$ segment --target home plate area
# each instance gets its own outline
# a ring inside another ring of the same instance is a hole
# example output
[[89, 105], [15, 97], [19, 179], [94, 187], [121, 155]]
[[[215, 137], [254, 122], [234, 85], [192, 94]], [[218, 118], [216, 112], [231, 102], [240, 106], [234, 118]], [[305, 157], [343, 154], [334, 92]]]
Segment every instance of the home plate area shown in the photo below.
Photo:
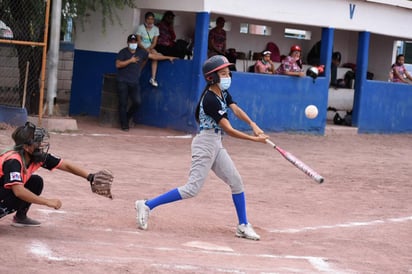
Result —
[[[80, 131], [75, 134], [54, 133], [51, 137], [51, 152], [63, 158], [80, 164], [92, 172], [104, 168], [110, 169], [115, 175], [112, 200], [93, 194], [87, 181], [57, 170], [52, 172], [41, 168], [38, 173], [45, 181], [42, 197], [62, 199], [63, 207], [58, 210], [32, 204], [28, 216], [41, 222], [41, 227], [17, 228], [11, 226], [12, 214], [0, 219], [1, 256], [0, 273], [10, 274], [31, 273], [42, 274], [51, 273], [90, 274], [115, 273], [260, 273], [412, 273], [412, 247], [410, 243], [412, 227], [411, 174], [412, 135], [398, 135], [348, 134], [335, 129], [324, 136], [312, 136], [301, 134], [270, 133], [270, 138], [324, 176], [326, 182], [318, 184], [288, 162], [272, 148], [262, 143], [248, 142], [225, 136], [224, 143], [244, 182], [248, 219], [261, 237], [260, 242], [234, 237], [238, 221], [229, 188], [211, 171], [198, 197], [156, 207], [150, 214], [149, 227], [147, 231], [137, 229], [134, 204], [137, 199], [149, 199], [186, 183], [191, 160], [191, 137], [185, 133], [139, 126], [133, 128], [126, 134], [117, 129], [100, 127], [93, 121], [79, 120]], [[0, 133], [0, 142], [5, 148], [10, 144], [11, 130]]]
[[[268, 244], [263, 241], [253, 241], [237, 238], [233, 235], [217, 235], [214, 240], [205, 241], [210, 235], [204, 237], [200, 240], [193, 240], [193, 233], [181, 231], [174, 232], [165, 230], [157, 231], [156, 227], [151, 231], [142, 231], [136, 228], [132, 218], [126, 223], [133, 228], [124, 228], [114, 225], [110, 227], [105, 227], [94, 224], [87, 226], [84, 218], [76, 213], [69, 211], [56, 211], [38, 208], [37, 212], [41, 217], [37, 217], [43, 222], [41, 227], [28, 232], [34, 232], [35, 236], [17, 239], [27, 252], [26, 259], [35, 261], [37, 266], [37, 273], [45, 273], [50, 270], [46, 267], [43, 271], [41, 265], [47, 265], [62, 271], [68, 271], [72, 266], [76, 271], [94, 273], [221, 273], [315, 273], [325, 272], [342, 273], [325, 258], [307, 255], [280, 254], [264, 252]], [[202, 233], [210, 233], [211, 228], [207, 227]], [[227, 226], [227, 230], [232, 233], [232, 229]], [[215, 231], [216, 235], [222, 231]]]
[[[329, 264], [325, 258], [306, 256], [263, 254], [257, 254], [249, 253], [247, 247], [243, 250], [234, 250], [228, 246], [221, 246], [210, 242], [192, 241], [183, 243], [178, 246], [165, 246], [145, 245], [130, 243], [125, 246], [114, 246], [109, 242], [104, 242], [95, 240], [89, 241], [71, 241], [65, 240], [57, 242], [60, 247], [56, 249], [56, 243], [45, 240], [31, 240], [27, 245], [27, 250], [40, 261], [44, 260], [50, 264], [76, 265], [77, 270], [84, 264], [85, 269], [92, 265], [89, 269], [101, 270], [118, 269], [128, 273], [247, 273], [316, 273], [324, 272], [343, 273]], [[124, 233], [129, 236], [134, 231], [107, 231], [103, 233], [114, 234]], [[102, 255], [103, 250], [107, 253]]]

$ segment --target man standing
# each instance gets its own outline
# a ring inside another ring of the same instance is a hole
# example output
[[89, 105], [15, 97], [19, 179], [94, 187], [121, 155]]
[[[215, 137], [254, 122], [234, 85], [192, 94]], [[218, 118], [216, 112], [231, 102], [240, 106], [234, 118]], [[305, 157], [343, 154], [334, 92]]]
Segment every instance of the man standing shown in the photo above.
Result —
[[[116, 67], [118, 71], [117, 76], [117, 89], [119, 96], [119, 115], [121, 128], [124, 132], [129, 130], [129, 120], [138, 109], [139, 105], [141, 104], [140, 87], [139, 82], [142, 69], [145, 63], [148, 58], [156, 60], [170, 60], [171, 62], [177, 57], [165, 56], [157, 54], [152, 54], [145, 50], [138, 48], [138, 39], [136, 34], [130, 34], [127, 39], [128, 46], [119, 51], [116, 60]], [[127, 108], [128, 104], [128, 97], [131, 97], [131, 104], [129, 108]]]

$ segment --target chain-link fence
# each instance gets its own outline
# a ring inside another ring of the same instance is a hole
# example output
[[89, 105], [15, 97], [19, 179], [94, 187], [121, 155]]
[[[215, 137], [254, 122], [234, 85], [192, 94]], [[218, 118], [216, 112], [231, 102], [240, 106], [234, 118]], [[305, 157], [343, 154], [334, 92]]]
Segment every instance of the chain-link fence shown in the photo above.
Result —
[[11, 0], [0, 0], [0, 105], [20, 107], [26, 107], [28, 114], [40, 114], [39, 110], [42, 106], [41, 102], [43, 98], [44, 89], [45, 65], [46, 60], [45, 56], [45, 52], [47, 33], [46, 29], [50, 8], [50, 0], [46, 1], [42, 0], [23, 0], [19, 1]]

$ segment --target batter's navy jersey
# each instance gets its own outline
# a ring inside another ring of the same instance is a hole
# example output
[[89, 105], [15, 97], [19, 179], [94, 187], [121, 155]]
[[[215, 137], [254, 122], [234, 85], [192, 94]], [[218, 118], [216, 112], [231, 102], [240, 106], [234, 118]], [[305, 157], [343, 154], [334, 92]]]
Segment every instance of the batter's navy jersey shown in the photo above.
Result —
[[201, 100], [199, 113], [200, 129], [217, 129], [221, 130], [218, 124], [222, 118], [228, 119], [228, 110], [230, 105], [236, 103], [232, 99], [230, 93], [226, 90], [222, 91], [222, 98], [218, 96], [214, 93], [212, 91], [208, 90], [205, 94]]

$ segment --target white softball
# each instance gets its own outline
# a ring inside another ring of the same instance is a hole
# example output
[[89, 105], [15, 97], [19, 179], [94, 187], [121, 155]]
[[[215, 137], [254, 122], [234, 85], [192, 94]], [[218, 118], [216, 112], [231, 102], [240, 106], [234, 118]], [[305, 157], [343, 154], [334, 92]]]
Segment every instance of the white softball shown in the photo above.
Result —
[[312, 105], [308, 105], [305, 109], [305, 114], [307, 118], [312, 119], [316, 118], [318, 114], [318, 110], [316, 106]]

